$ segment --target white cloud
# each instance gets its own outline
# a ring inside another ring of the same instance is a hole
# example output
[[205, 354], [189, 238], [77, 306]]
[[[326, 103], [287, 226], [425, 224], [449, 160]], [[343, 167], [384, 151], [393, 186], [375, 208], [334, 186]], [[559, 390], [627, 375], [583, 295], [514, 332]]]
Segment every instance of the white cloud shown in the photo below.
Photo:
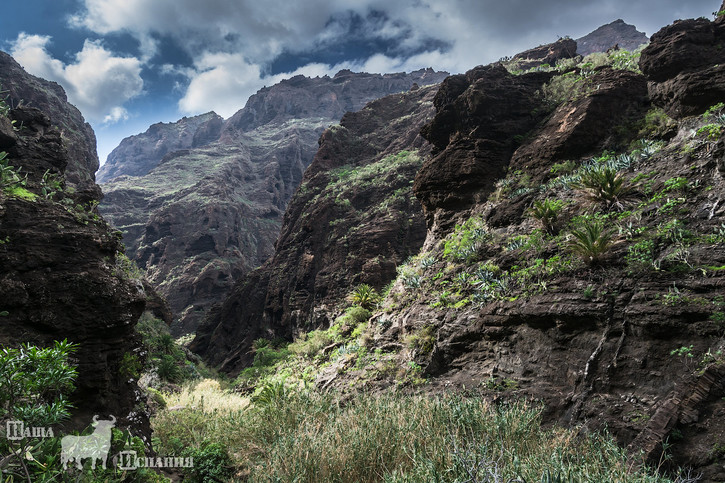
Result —
[[122, 107], [117, 106], [112, 108], [108, 115], [105, 116], [103, 120], [103, 124], [112, 124], [117, 122], [121, 120], [126, 120], [129, 118], [128, 111]]
[[[156, 38], [171, 39], [191, 57], [193, 66], [161, 66], [161, 73], [181, 75], [189, 84], [180, 84], [183, 94], [178, 107], [187, 114], [213, 110], [227, 117], [244, 105], [248, 97], [261, 87], [298, 73], [317, 75], [333, 74], [340, 68], [372, 72], [408, 71], [428, 67], [457, 73], [566, 35], [577, 37], [619, 17], [651, 33], [677, 16], [697, 16], [709, 13], [720, 0], [692, 0], [683, 8], [681, 0], [634, 2], [630, 0], [601, 0], [597, 2], [582, 2], [578, 0], [518, 0], [510, 2], [495, 0], [309, 0], [302, 1], [274, 0], [83, 0], [85, 9], [72, 19], [74, 24], [102, 35], [121, 32], [128, 33], [138, 39], [144, 63], [160, 51]], [[352, 33], [364, 44], [366, 40], [374, 40], [383, 46], [377, 53], [365, 52], [361, 59], [330, 66], [314, 63], [285, 74], [268, 76], [270, 65], [282, 53], [305, 53], [314, 60], [316, 52], [334, 52]], [[50, 61], [41, 66], [53, 72], [68, 70]]]
[[143, 89], [143, 81], [141, 77], [141, 61], [133, 57], [116, 57], [98, 41], [86, 40], [81, 51], [75, 55], [75, 62], [66, 64], [50, 55], [46, 48], [51, 39], [47, 36], [31, 35], [21, 33], [12, 45], [11, 54], [27, 71], [34, 75], [58, 82], [64, 87], [70, 102], [78, 107], [89, 121], [115, 122], [127, 118], [128, 114], [122, 106], [125, 102], [141, 93]]

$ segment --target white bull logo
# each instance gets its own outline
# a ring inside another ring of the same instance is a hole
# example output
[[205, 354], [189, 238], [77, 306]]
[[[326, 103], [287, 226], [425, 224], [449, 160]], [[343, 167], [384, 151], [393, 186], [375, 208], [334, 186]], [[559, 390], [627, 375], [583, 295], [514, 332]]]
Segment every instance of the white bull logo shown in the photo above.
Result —
[[92, 425], [95, 429], [92, 434], [84, 436], [75, 436], [71, 435], [63, 437], [61, 441], [62, 450], [61, 457], [61, 463], [66, 470], [68, 462], [74, 460], [78, 468], [82, 470], [82, 459], [87, 458], [92, 458], [92, 468], [95, 469], [96, 465], [96, 459], [102, 460], [102, 468], [106, 469], [106, 462], [111, 443], [111, 430], [115, 424], [116, 419], [113, 415], [111, 420], [98, 420], [98, 415], [94, 416]]

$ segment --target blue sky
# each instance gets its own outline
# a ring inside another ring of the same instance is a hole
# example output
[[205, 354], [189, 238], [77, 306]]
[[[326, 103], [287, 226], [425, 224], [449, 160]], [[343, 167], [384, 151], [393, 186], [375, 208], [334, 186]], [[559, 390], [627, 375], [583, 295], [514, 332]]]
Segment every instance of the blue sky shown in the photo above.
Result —
[[24, 0], [5, 3], [0, 21], [0, 49], [9, 53], [32, 74], [59, 82], [96, 131], [101, 162], [124, 137], [145, 131], [150, 124], [214, 110], [226, 118], [244, 106], [248, 97], [259, 89], [296, 74], [332, 75], [342, 68], [371, 72], [397, 72], [429, 67], [456, 73], [567, 35], [576, 38], [620, 17], [649, 35], [678, 18], [709, 17], [720, 7], [721, 0], [552, 0], [203, 0]]

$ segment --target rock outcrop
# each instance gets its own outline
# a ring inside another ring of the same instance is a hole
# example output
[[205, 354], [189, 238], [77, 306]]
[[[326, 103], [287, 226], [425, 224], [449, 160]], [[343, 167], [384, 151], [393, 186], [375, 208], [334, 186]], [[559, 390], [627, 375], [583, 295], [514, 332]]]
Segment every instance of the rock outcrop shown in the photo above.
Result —
[[[147, 133], [124, 140], [109, 158], [113, 166], [103, 170], [105, 180], [113, 172], [116, 177], [103, 185], [105, 197], [99, 209], [106, 218], [123, 232], [129, 256], [147, 271], [149, 279], [169, 301], [175, 316], [172, 332], [176, 335], [193, 332], [212, 304], [221, 301], [237, 280], [271, 256], [287, 204], [302, 180], [303, 173], [314, 157], [320, 134], [346, 112], [359, 110], [368, 102], [391, 93], [409, 90], [414, 84], [425, 85], [440, 82], [447, 74], [426, 69], [407, 74], [360, 74], [342, 70], [333, 77], [309, 78], [298, 76], [263, 89], [249, 99], [246, 107], [222, 123], [213, 114], [152, 127]], [[150, 171], [140, 176], [130, 176], [135, 172]], [[193, 146], [202, 137], [205, 144]], [[177, 149], [183, 145], [190, 143], [189, 148]]]
[[649, 39], [643, 32], [639, 32], [635, 26], [625, 23], [622, 19], [618, 19], [610, 23], [602, 26], [590, 33], [580, 38], [576, 39], [577, 51], [579, 55], [585, 56], [595, 52], [604, 52], [616, 46], [621, 49], [632, 51], [637, 49], [640, 45], [648, 43]]
[[97, 183], [105, 183], [119, 176], [125, 175], [132, 176], [143, 176], [156, 167], [167, 153], [204, 146], [219, 139], [221, 131], [223, 120], [220, 116], [213, 112], [189, 118], [185, 117], [174, 123], [158, 123], [153, 125], [144, 133], [126, 138], [112, 152], [97, 174]]
[[678, 118], [703, 112], [712, 105], [725, 99], [725, 23], [722, 16], [713, 22], [703, 18], [677, 21], [654, 34], [648, 47], [643, 50], [640, 62], [640, 68], [650, 82], [649, 86], [651, 99], [655, 104], [664, 108], [669, 115]]
[[[87, 194], [100, 191], [92, 182], [93, 171], [88, 171], [88, 166], [70, 164], [79, 153], [94, 153], [85, 160], [95, 160], [95, 146], [83, 144], [62, 130], [62, 126], [85, 125], [76, 110], [69, 105], [57, 110], [53, 104], [47, 104], [48, 114], [29, 106], [11, 109], [6, 117], [0, 115], [0, 151], [6, 152], [11, 168], [27, 176], [24, 188], [19, 194], [0, 190], [0, 305], [1, 318], [0, 345], [11, 346], [28, 343], [44, 346], [65, 338], [79, 346], [72, 359], [77, 363], [78, 374], [71, 400], [75, 406], [69, 428], [82, 429], [89, 425], [94, 415], [115, 415], [121, 427], [131, 427], [149, 436], [148, 418], [141, 410], [143, 402], [135, 382], [124, 370], [122, 361], [139, 356], [134, 327], [145, 306], [147, 296], [142, 280], [128, 276], [118, 258], [123, 251], [121, 240], [98, 215]], [[47, 92], [33, 93], [32, 88], [47, 88], [48, 84], [21, 71], [13, 71], [13, 77], [3, 77], [3, 88], [14, 93], [22, 93], [24, 100], [43, 99]], [[72, 176], [88, 188], [83, 192], [71, 190], [71, 184], [61, 179], [70, 165]], [[66, 98], [59, 87], [52, 85], [54, 102]], [[53, 185], [51, 177], [60, 180], [60, 185]]]
[[252, 362], [251, 343], [258, 337], [283, 337], [288, 339], [304, 328], [327, 326], [340, 311], [340, 303], [356, 284], [366, 283], [380, 289], [395, 277], [397, 266], [420, 249], [425, 236], [425, 225], [420, 207], [412, 195], [411, 182], [430, 150], [419, 134], [420, 127], [432, 116], [435, 87], [426, 87], [406, 93], [389, 96], [371, 103], [360, 111], [346, 114], [339, 125], [325, 131], [320, 140], [320, 147], [286, 213], [273, 258], [262, 267], [238, 282], [225, 302], [206, 319], [191, 347], [212, 363], [231, 373]]
[[68, 103], [66, 93], [59, 84], [27, 74], [17, 62], [8, 54], [0, 51], [0, 88], [5, 101], [11, 107], [27, 106], [36, 108], [45, 113], [53, 113], [50, 121], [62, 134], [68, 153], [68, 165], [66, 169], [66, 178], [68, 183], [82, 193], [87, 191], [86, 200], [100, 197], [100, 192], [94, 181], [99, 162], [95, 147], [96, 143], [95, 133], [76, 107]]

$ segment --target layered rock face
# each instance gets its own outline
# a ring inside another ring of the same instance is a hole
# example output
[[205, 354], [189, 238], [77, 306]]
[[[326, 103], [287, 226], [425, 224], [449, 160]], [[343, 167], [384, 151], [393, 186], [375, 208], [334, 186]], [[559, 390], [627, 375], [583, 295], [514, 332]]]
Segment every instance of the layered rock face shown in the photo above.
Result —
[[621, 49], [632, 51], [636, 49], [641, 45], [646, 43], [650, 40], [644, 33], [637, 31], [636, 27], [626, 23], [620, 18], [610, 23], [602, 26], [594, 31], [576, 40], [578, 54], [585, 56], [595, 52], [604, 52], [613, 47], [617, 46]]
[[[77, 164], [71, 174], [84, 182], [89, 189], [81, 194], [70, 189], [70, 182], [51, 189], [57, 193], [49, 197], [48, 175], [62, 177], [74, 156], [81, 152], [95, 154], [95, 146], [69, 143], [63, 131], [55, 126], [67, 126], [82, 118], [71, 105], [57, 111], [49, 104], [49, 115], [33, 108], [23, 107], [11, 110], [8, 118], [0, 117], [0, 151], [6, 151], [10, 165], [27, 175], [26, 189], [35, 194], [24, 198], [0, 192], [0, 312], [8, 312], [1, 318], [0, 345], [18, 346], [21, 342], [45, 346], [64, 338], [80, 345], [72, 357], [78, 368], [75, 392], [70, 396], [74, 406], [70, 428], [77, 429], [88, 427], [94, 415], [115, 415], [119, 426], [133, 427], [143, 433], [149, 433], [147, 416], [138, 411], [140, 398], [136, 384], [123, 369], [123, 360], [137, 356], [134, 327], [145, 306], [147, 295], [141, 279], [132, 279], [118, 262], [118, 255], [124, 251], [121, 240], [97, 214], [87, 200], [88, 192], [100, 192], [92, 182], [92, 172]], [[40, 99], [45, 94], [29, 95], [27, 89], [43, 82], [20, 71], [13, 71], [13, 77], [3, 77], [3, 88], [15, 92], [25, 92], [24, 98]], [[58, 88], [56, 100], [65, 96]]]
[[250, 363], [252, 342], [259, 337], [291, 337], [302, 329], [328, 325], [339, 312], [341, 303], [352, 288], [361, 283], [370, 284], [379, 289], [395, 277], [397, 265], [419, 250], [425, 236], [425, 225], [419, 203], [412, 197], [411, 182], [430, 150], [419, 134], [420, 127], [432, 116], [434, 88], [429, 87], [387, 97], [371, 103], [359, 112], [345, 114], [340, 124], [327, 130], [320, 139], [320, 147], [285, 215], [283, 226], [271, 260], [238, 283], [225, 303], [210, 315], [198, 332], [191, 348], [225, 371], [233, 372]]
[[27, 74], [17, 62], [8, 54], [0, 51], [0, 86], [8, 104], [12, 107], [24, 106], [37, 108], [45, 113], [53, 113], [50, 123], [62, 134], [68, 154], [68, 165], [66, 169], [66, 179], [69, 184], [81, 192], [89, 191], [84, 195], [88, 200], [100, 197], [100, 192], [94, 182], [95, 173], [99, 166], [99, 162], [95, 147], [96, 143], [95, 135], [90, 125], [86, 123], [79, 110], [67, 102], [67, 96], [61, 86], [56, 83]]
[[204, 146], [218, 139], [221, 133], [223, 119], [214, 112], [210, 112], [202, 115], [182, 119], [174, 123], [158, 123], [153, 125], [144, 133], [124, 139], [119, 146], [115, 148], [97, 174], [98, 183], [105, 183], [121, 175], [136, 176], [143, 176], [156, 167], [167, 153], [176, 151]]
[[113, 165], [103, 169], [104, 179], [117, 176], [103, 185], [105, 197], [99, 209], [108, 220], [123, 232], [129, 256], [147, 271], [149, 279], [169, 301], [176, 317], [171, 331], [177, 335], [193, 332], [211, 305], [222, 300], [236, 280], [271, 256], [286, 205], [301, 182], [303, 173], [314, 157], [321, 132], [348, 111], [359, 110], [368, 102], [393, 92], [405, 91], [416, 85], [434, 84], [448, 75], [428, 69], [406, 74], [357, 74], [343, 70], [333, 77], [309, 78], [298, 76], [261, 90], [249, 99], [246, 107], [222, 123], [213, 113], [171, 124], [156, 125], [144, 134], [126, 139], [108, 158]]

